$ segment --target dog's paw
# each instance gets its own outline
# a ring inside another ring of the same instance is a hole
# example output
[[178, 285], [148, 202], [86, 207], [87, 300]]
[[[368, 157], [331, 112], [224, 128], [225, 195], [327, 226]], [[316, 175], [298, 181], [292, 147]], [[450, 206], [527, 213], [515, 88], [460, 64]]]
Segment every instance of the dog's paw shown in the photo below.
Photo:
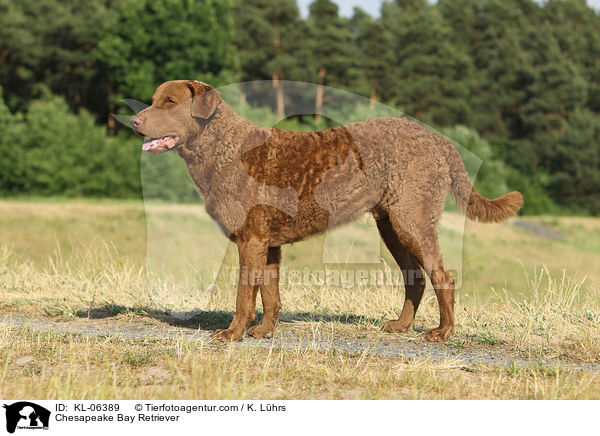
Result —
[[243, 335], [243, 332], [238, 332], [228, 328], [229, 329], [221, 329], [214, 331], [211, 335], [211, 339], [219, 340], [225, 342], [236, 342], [242, 339]]
[[406, 332], [411, 328], [412, 324], [413, 323], [409, 323], [399, 320], [391, 320], [386, 323], [382, 328], [382, 330], [388, 333], [391, 333]]
[[426, 340], [432, 342], [443, 342], [449, 338], [453, 334], [454, 330], [452, 327], [439, 327], [426, 331], [425, 336]]
[[265, 326], [261, 325], [257, 325], [252, 327], [248, 330], [248, 335], [253, 337], [256, 338], [272, 338], [273, 334], [273, 329], [269, 327]]

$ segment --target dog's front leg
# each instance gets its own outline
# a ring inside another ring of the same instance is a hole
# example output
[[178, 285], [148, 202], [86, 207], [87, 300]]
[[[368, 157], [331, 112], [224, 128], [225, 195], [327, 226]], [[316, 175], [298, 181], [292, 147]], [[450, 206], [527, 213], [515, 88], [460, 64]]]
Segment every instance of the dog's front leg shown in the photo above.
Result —
[[241, 239], [237, 242], [238, 246], [239, 256], [240, 270], [236, 303], [236, 312], [230, 326], [224, 330], [218, 330], [213, 333], [211, 337], [224, 341], [237, 341], [242, 338], [249, 324], [253, 321], [255, 314], [256, 295], [265, 275], [268, 245], [256, 239], [253, 238], [248, 240]]
[[248, 331], [248, 335], [258, 338], [271, 338], [278, 321], [279, 310], [281, 309], [281, 304], [278, 285], [279, 279], [279, 269], [281, 258], [281, 250], [279, 246], [274, 247], [269, 247], [268, 252], [265, 272], [262, 283], [260, 285], [261, 297], [263, 304], [263, 314], [261, 324], [251, 327]]

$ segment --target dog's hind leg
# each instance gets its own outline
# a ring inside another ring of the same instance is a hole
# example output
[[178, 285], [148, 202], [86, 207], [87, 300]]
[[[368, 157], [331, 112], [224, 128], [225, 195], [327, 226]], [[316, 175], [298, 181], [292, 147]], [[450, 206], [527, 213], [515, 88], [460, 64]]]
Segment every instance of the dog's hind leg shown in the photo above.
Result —
[[437, 224], [440, 216], [432, 213], [429, 219], [422, 219], [413, 226], [414, 236], [413, 241], [419, 243], [410, 245], [411, 252], [425, 270], [431, 281], [435, 291], [439, 306], [440, 314], [440, 323], [438, 327], [431, 329], [426, 332], [425, 336], [428, 341], [444, 341], [452, 335], [454, 331], [454, 309], [455, 287], [454, 280], [450, 272], [445, 268], [438, 240]]
[[434, 229], [436, 237], [428, 240], [429, 244], [424, 246], [422, 249], [423, 258], [422, 263], [431, 280], [436, 293], [440, 312], [440, 322], [439, 326], [426, 332], [425, 336], [428, 341], [444, 341], [452, 335], [454, 331], [454, 303], [455, 287], [454, 280], [451, 274], [444, 266], [437, 238], [437, 231]]
[[281, 251], [280, 247], [269, 247], [267, 256], [267, 260], [264, 279], [260, 286], [261, 296], [263, 307], [263, 314], [261, 324], [251, 327], [248, 331], [248, 335], [258, 338], [271, 338], [278, 321], [279, 312], [281, 305], [279, 290], [279, 269], [281, 258]]
[[384, 325], [383, 330], [387, 332], [405, 332], [413, 325], [415, 316], [422, 298], [425, 287], [425, 279], [423, 271], [415, 257], [410, 252], [407, 246], [402, 243], [388, 216], [376, 220], [378, 230], [385, 244], [397, 263], [402, 273], [405, 289], [405, 301], [399, 319], [389, 321]]
[[[454, 281], [450, 272], [445, 268], [438, 242], [437, 224], [439, 215], [432, 214], [429, 219], [424, 219], [421, 215], [419, 220], [404, 223], [410, 231], [402, 229], [398, 215], [410, 220], [411, 215], [405, 212], [400, 214], [389, 211], [389, 224], [381, 223], [384, 229], [391, 227], [402, 245], [406, 247], [415, 261], [422, 267], [430, 278], [434, 288], [440, 309], [440, 322], [439, 326], [426, 332], [425, 336], [428, 341], [444, 341], [454, 333], [454, 298], [455, 290]], [[413, 301], [406, 303], [407, 317], [411, 314]], [[420, 288], [414, 288], [414, 296]]]

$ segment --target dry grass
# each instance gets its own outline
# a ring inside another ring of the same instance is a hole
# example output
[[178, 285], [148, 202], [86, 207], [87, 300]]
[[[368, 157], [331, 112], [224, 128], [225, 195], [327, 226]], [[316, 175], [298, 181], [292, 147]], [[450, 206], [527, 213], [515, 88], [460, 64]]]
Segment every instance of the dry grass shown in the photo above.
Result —
[[[365, 354], [355, 355], [298, 349], [294, 350], [247, 348], [187, 341], [183, 338], [170, 341], [126, 341], [111, 337], [93, 339], [68, 335], [38, 333], [25, 329], [14, 331], [4, 329], [0, 337], [0, 397], [7, 398], [95, 399], [117, 398], [124, 399], [160, 398], [181, 399], [321, 399], [465, 399], [551, 399], [600, 398], [600, 374], [566, 369], [549, 369], [541, 365], [518, 369], [485, 367], [465, 368], [455, 361], [433, 362], [426, 360], [404, 361]], [[23, 365], [23, 357], [33, 358]]]
[[[0, 328], [0, 396], [7, 398], [526, 398], [599, 398], [600, 376], [597, 372], [547, 368], [536, 363], [529, 368], [462, 367], [459, 362], [403, 361], [375, 356], [366, 351], [357, 355], [330, 351], [268, 349], [221, 346], [182, 338], [172, 341], [129, 341], [115, 337], [92, 338]], [[225, 280], [217, 280], [217, 286], [207, 286], [216, 273], [212, 241], [224, 238], [193, 231], [213, 226], [196, 207], [154, 206], [147, 230], [140, 204], [40, 204], [1, 202], [0, 305], [1, 312], [50, 317], [56, 321], [71, 322], [101, 307], [116, 323], [130, 317], [158, 326], [161, 321], [146, 315], [152, 311], [232, 311], [235, 289]], [[600, 365], [600, 302], [597, 295], [598, 271], [570, 263], [567, 253], [578, 250], [573, 241], [591, 235], [584, 249], [588, 262], [600, 257], [594, 242], [599, 225], [587, 218], [580, 228], [573, 217], [544, 223], [570, 235], [568, 241], [546, 241], [505, 224], [480, 228], [479, 224], [467, 225], [463, 250], [464, 285], [457, 302], [457, 333], [447, 346], [496, 352], [509, 352], [533, 359], [554, 358]], [[402, 295], [390, 286], [320, 287], [287, 284], [282, 290], [284, 317], [307, 320], [282, 327], [310, 336], [379, 337], [382, 320], [395, 317], [402, 304]], [[363, 222], [334, 234], [335, 242], [377, 252], [378, 246], [372, 244], [370, 223]], [[318, 266], [320, 258], [313, 253], [328, 242], [316, 239], [283, 251], [291, 267]], [[421, 340], [422, 330], [437, 323], [437, 305], [430, 290], [417, 317], [417, 332], [387, 337], [389, 341]], [[443, 243], [452, 250], [461, 219], [447, 214], [442, 232]], [[151, 262], [146, 270], [145, 233], [153, 236], [147, 252], [166, 258], [168, 274]], [[178, 273], [181, 263], [190, 262], [197, 255], [195, 273], [183, 277]], [[520, 246], [526, 246], [532, 257], [520, 262], [513, 257]], [[221, 242], [220, 249], [231, 266], [235, 262], [230, 247]], [[392, 269], [387, 252], [383, 268]]]

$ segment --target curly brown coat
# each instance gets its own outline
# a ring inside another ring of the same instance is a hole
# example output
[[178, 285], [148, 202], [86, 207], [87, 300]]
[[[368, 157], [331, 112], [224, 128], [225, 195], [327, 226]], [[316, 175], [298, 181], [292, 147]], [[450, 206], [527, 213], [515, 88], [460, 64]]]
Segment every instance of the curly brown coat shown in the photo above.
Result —
[[[269, 337], [273, 334], [281, 307], [278, 284], [281, 246], [354, 220], [366, 212], [373, 213], [381, 236], [405, 276], [406, 299], [399, 319], [388, 322], [383, 329], [389, 332], [405, 331], [411, 327], [425, 287], [423, 268], [432, 281], [440, 308], [440, 325], [426, 332], [426, 339], [444, 341], [454, 332], [454, 280], [444, 266], [439, 246], [437, 228], [447, 193], [451, 192], [468, 217], [485, 222], [497, 222], [514, 215], [522, 207], [523, 197], [516, 191], [493, 200], [481, 197], [474, 189], [458, 152], [447, 139], [406, 118], [378, 118], [321, 131], [298, 132], [258, 127], [240, 116], [223, 100], [215, 89], [201, 82], [180, 80], [162, 83], [155, 92], [152, 105], [130, 120], [136, 133], [150, 138], [144, 142], [144, 149], [154, 153], [175, 149], [186, 163], [190, 177], [205, 200], [207, 212], [239, 249], [240, 274], [235, 315], [228, 329], [215, 331], [214, 337], [227, 341], [240, 340], [254, 317], [257, 293], [260, 289], [264, 308], [262, 322], [248, 330], [249, 336]], [[419, 272], [417, 284], [406, 279], [410, 272]]]

